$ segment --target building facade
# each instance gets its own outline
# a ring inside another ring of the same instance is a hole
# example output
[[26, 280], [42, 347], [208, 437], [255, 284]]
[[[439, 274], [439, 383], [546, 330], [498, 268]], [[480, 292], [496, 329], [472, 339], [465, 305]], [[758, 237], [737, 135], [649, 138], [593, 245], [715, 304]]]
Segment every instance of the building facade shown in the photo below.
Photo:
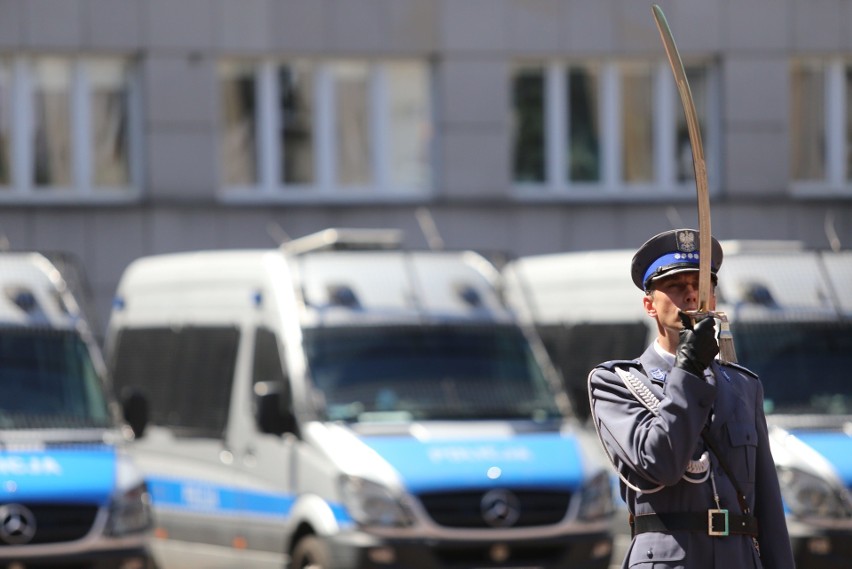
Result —
[[[4, 0], [0, 0], [0, 229], [6, 248], [67, 252], [78, 259], [91, 289], [95, 319], [102, 327], [121, 271], [137, 256], [173, 251], [268, 246], [331, 226], [402, 228], [413, 248], [428, 244], [422, 228], [434, 225], [444, 246], [518, 255], [635, 246], [651, 234], [674, 226], [697, 225], [691, 157], [681, 106], [648, 3], [629, 0]], [[852, 245], [852, 5], [842, 0], [660, 0], [683, 56], [700, 117], [712, 195], [714, 235], [720, 238], [799, 239], [817, 247]]]

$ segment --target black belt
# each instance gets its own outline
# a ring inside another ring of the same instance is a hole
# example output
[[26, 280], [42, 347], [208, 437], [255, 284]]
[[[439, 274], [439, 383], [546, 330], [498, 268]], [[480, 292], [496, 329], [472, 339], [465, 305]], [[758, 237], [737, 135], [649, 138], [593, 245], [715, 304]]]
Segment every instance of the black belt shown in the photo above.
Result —
[[634, 536], [641, 533], [652, 532], [691, 531], [704, 533], [711, 536], [726, 536], [730, 534], [747, 535], [758, 538], [758, 526], [757, 519], [749, 515], [730, 515], [727, 510], [712, 509], [705, 512], [695, 513], [665, 513], [630, 516], [630, 526]]

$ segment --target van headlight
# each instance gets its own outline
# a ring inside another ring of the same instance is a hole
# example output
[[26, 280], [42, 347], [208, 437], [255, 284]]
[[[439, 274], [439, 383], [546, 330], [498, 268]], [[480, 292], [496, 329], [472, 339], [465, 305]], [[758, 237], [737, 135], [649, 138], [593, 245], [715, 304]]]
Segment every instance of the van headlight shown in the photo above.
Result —
[[777, 470], [783, 499], [788, 509], [796, 516], [805, 517], [841, 518], [850, 516], [848, 498], [840, 493], [826, 480], [797, 468], [783, 466], [779, 466]]
[[613, 492], [612, 479], [606, 471], [601, 471], [585, 483], [580, 492], [580, 504], [578, 514], [578, 519], [589, 521], [596, 520], [611, 515], [614, 511]]
[[106, 526], [105, 533], [110, 536], [115, 537], [123, 536], [128, 534], [146, 531], [152, 527], [152, 520], [150, 504], [150, 496], [144, 483], [140, 483], [130, 489], [115, 495], [109, 506], [109, 514]]
[[411, 525], [411, 517], [399, 499], [385, 486], [359, 477], [345, 476], [341, 478], [341, 490], [344, 504], [352, 518], [359, 524], [368, 526], [401, 527]]

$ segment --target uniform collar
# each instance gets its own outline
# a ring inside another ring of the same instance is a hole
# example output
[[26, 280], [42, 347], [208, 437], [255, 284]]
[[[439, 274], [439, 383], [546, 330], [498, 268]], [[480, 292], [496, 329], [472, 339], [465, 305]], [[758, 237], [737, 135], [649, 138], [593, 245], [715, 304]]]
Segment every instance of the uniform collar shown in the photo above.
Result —
[[674, 356], [661, 348], [655, 341], [647, 347], [640, 360], [644, 373], [651, 381], [661, 385], [665, 382], [666, 378], [672, 367], [674, 362]]
[[656, 352], [664, 361], [667, 365], [669, 369], [674, 366], [675, 359], [675, 355], [665, 350], [659, 343], [656, 338], [653, 342], [653, 347]]
[[[654, 363], [659, 364], [661, 359], [663, 366], [651, 367], [648, 371], [649, 376], [653, 379], [662, 382], [664, 382], [667, 375], [674, 366], [675, 359], [675, 355], [670, 353], [663, 348], [656, 339], [645, 353], [653, 351], [659, 359]], [[715, 384], [715, 376], [712, 363], [705, 374], [711, 384]]]

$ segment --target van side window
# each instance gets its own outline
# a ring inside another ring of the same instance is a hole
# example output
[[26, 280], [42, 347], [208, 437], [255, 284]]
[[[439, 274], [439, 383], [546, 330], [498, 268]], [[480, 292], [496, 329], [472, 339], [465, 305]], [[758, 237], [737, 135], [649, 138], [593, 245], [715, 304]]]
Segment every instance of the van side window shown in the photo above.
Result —
[[283, 371], [284, 361], [279, 351], [277, 338], [273, 332], [265, 328], [258, 328], [256, 331], [255, 344], [255, 350], [253, 358], [252, 379], [253, 384], [260, 382], [280, 382], [283, 390], [287, 388]]
[[113, 380], [118, 394], [129, 388], [139, 388], [148, 398], [150, 405], [150, 420], [152, 424], [174, 428], [175, 435], [218, 438], [222, 437], [227, 421], [229, 403], [235, 367], [239, 333], [234, 327], [187, 327], [182, 329], [162, 328], [125, 329], [117, 336], [114, 357]]
[[[273, 393], [277, 393], [278, 397], [274, 399], [257, 400], [258, 406], [255, 410], [257, 425], [262, 432], [280, 434], [287, 432], [298, 434], [298, 430], [292, 410], [293, 405], [285, 360], [275, 333], [265, 328], [257, 328], [255, 335], [255, 346], [251, 375], [253, 388], [261, 383], [272, 384]], [[281, 407], [275, 412], [270, 412], [272, 405]], [[264, 390], [267, 394], [271, 392]]]

